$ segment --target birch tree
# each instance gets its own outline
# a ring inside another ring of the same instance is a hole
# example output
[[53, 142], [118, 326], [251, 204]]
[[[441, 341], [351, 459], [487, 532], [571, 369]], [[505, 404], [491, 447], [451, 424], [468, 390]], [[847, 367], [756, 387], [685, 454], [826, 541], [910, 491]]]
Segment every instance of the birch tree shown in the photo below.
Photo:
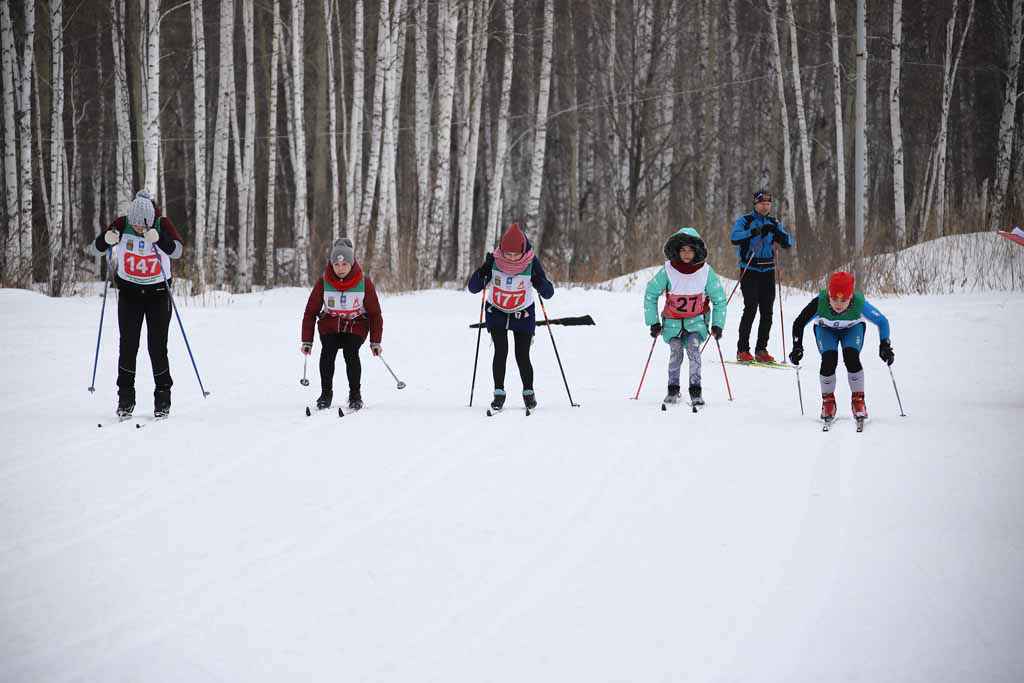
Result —
[[291, 17], [292, 107], [294, 133], [295, 181], [296, 188], [294, 217], [296, 258], [298, 262], [298, 284], [307, 285], [309, 281], [308, 265], [309, 253], [309, 222], [307, 208], [307, 195], [306, 146], [304, 116], [304, 94], [305, 62], [302, 51], [304, 30], [304, 18], [305, 0], [294, 0]]
[[770, 34], [773, 68], [776, 73], [777, 94], [780, 108], [780, 114], [783, 139], [782, 143], [783, 151], [784, 204], [780, 211], [781, 215], [788, 216], [791, 211], [795, 209], [794, 185], [792, 175], [791, 148], [788, 109], [785, 96], [784, 77], [778, 28], [777, 0], [768, 0], [771, 26]]
[[203, 18], [203, 0], [192, 0], [190, 8], [191, 16], [193, 103], [194, 108], [193, 125], [195, 203], [193, 233], [193, 247], [195, 255], [195, 280], [193, 287], [196, 294], [206, 291], [206, 235], [208, 216], [207, 155], [206, 108], [206, 66], [205, 25]]
[[124, 215], [133, 196], [132, 170], [131, 131], [129, 108], [129, 87], [127, 76], [124, 37], [126, 29], [125, 22], [125, 0], [112, 0], [111, 9], [113, 20], [111, 26], [111, 42], [113, 58], [114, 112], [115, 125], [114, 176], [114, 186], [116, 201], [116, 215]]
[[383, 218], [376, 238], [375, 253], [378, 263], [386, 263], [391, 273], [398, 274], [401, 266], [398, 218], [397, 165], [397, 154], [401, 105], [402, 81], [403, 77], [407, 23], [403, 9], [403, 0], [395, 0], [391, 23], [391, 61], [393, 65], [386, 80], [385, 123], [382, 156], [382, 208], [380, 213]]
[[[428, 234], [430, 220], [430, 172], [432, 132], [431, 127], [431, 96], [429, 46], [429, 20], [427, 2], [415, 1], [415, 45], [416, 77], [414, 121], [417, 177], [417, 216], [416, 243], [421, 249], [429, 245]], [[423, 261], [418, 261], [416, 280], [419, 285], [425, 284], [425, 274], [422, 269]]]
[[[736, 9], [736, 0], [728, 0], [727, 13], [729, 49], [730, 75], [732, 83], [738, 83], [740, 79], [740, 61], [739, 38]], [[734, 141], [741, 140], [741, 119], [743, 89], [734, 86], [731, 93], [730, 120], [730, 139]], [[741, 186], [741, 164], [736, 163], [731, 164], [733, 171], [728, 181], [733, 193]], [[732, 199], [737, 195], [731, 194]], [[835, 0], [831, 0], [834, 4]]]
[[35, 22], [35, 0], [27, 0], [24, 4], [24, 42], [20, 66], [15, 76], [18, 83], [17, 114], [20, 151], [20, 202], [21, 212], [18, 231], [19, 243], [16, 249], [18, 256], [18, 265], [15, 271], [20, 285], [24, 287], [30, 287], [33, 281], [32, 267], [34, 258], [32, 220], [33, 207], [32, 192], [32, 154], [31, 143], [32, 105], [33, 53]]
[[363, 167], [363, 148], [362, 148], [365, 88], [364, 78], [365, 62], [364, 37], [364, 0], [354, 0], [354, 24], [352, 82], [352, 104], [349, 131], [349, 151], [346, 187], [346, 203], [347, 211], [346, 220], [347, 234], [354, 239], [361, 208]]
[[152, 188], [155, 193], [158, 187], [157, 178], [157, 162], [161, 138], [159, 117], [160, 111], [160, 17], [159, 10], [160, 0], [143, 0], [145, 4], [145, 15], [146, 49], [142, 72], [145, 97], [144, 116], [144, 141], [145, 173], [142, 185]]
[[274, 287], [276, 270], [275, 259], [275, 213], [277, 158], [277, 115], [278, 93], [278, 66], [280, 54], [281, 27], [279, 0], [272, 0], [272, 35], [270, 73], [268, 136], [268, 170], [266, 220], [265, 267], [265, 287]]
[[326, 29], [326, 50], [327, 60], [328, 124], [329, 156], [328, 177], [331, 190], [331, 211], [332, 241], [340, 237], [340, 198], [336, 136], [337, 130], [337, 120], [335, 104], [337, 92], [336, 87], [334, 56], [334, 37], [332, 17], [334, 6], [333, 0], [323, 0], [323, 10]]
[[546, 145], [548, 111], [551, 85], [551, 66], [553, 47], [554, 11], [552, 0], [545, 0], [542, 51], [534, 131], [534, 136], [526, 216], [526, 224], [534, 233], [533, 246], [540, 249], [543, 236], [543, 222], [539, 220], [540, 200]]
[[60, 296], [66, 272], [64, 248], [67, 237], [64, 216], [64, 187], [65, 183], [64, 130], [63, 112], [64, 108], [63, 0], [51, 0], [49, 8], [51, 63], [50, 160], [50, 184], [51, 188], [49, 246], [49, 283], [51, 296]]
[[218, 94], [210, 187], [210, 204], [208, 208], [208, 225], [215, 225], [217, 245], [214, 260], [214, 276], [216, 284], [221, 289], [224, 284], [226, 255], [227, 184], [230, 147], [230, 119], [234, 109], [235, 87], [233, 64], [234, 41], [234, 0], [221, 0], [220, 17]]
[[466, 45], [469, 105], [464, 124], [467, 128], [466, 143], [460, 154], [464, 163], [460, 179], [461, 193], [459, 204], [458, 250], [457, 275], [460, 279], [468, 276], [470, 271], [472, 223], [474, 212], [474, 192], [478, 154], [478, 144], [482, 107], [483, 83], [488, 37], [488, 15], [482, 2], [476, 1], [467, 7], [468, 40]]
[[513, 69], [515, 27], [514, 22], [514, 0], [506, 0], [504, 12], [505, 26], [503, 72], [494, 155], [494, 172], [491, 178], [488, 194], [488, 216], [485, 229], [484, 252], [495, 246], [498, 239], [502, 200], [502, 186], [508, 153], [508, 131]]
[[380, 0], [378, 18], [377, 45], [372, 106], [369, 154], [356, 232], [356, 247], [364, 246], [369, 233], [371, 216], [377, 189], [377, 178], [380, 171], [380, 161], [384, 120], [384, 92], [388, 70], [394, 66], [388, 63], [388, 55], [391, 47], [390, 14], [390, 0]]
[[863, 255], [868, 196], [866, 130], [867, 82], [866, 0], [857, 0], [856, 13], [856, 59], [857, 69], [855, 115], [855, 233], [854, 237], [855, 261], [859, 270], [859, 260]]
[[3, 90], [3, 135], [4, 155], [3, 159], [5, 183], [4, 246], [4, 269], [2, 276], [4, 284], [15, 281], [18, 262], [18, 253], [19, 235], [21, 231], [19, 211], [19, 185], [16, 134], [14, 113], [15, 107], [15, 94], [14, 75], [16, 60], [13, 24], [8, 3], [0, 3], [0, 74]]
[[[804, 178], [804, 192], [807, 211], [808, 223], [812, 230], [817, 227], [817, 221], [811, 164], [811, 144], [808, 134], [804, 104], [803, 90], [800, 66], [798, 43], [798, 36], [793, 6], [794, 0], [787, 0], [786, 5], [786, 16], [790, 32], [790, 47], [796, 110], [801, 152], [802, 169]], [[793, 255], [797, 258], [797, 248], [794, 244]]]
[[904, 160], [901, 115], [902, 0], [893, 0], [891, 64], [890, 77], [890, 117], [891, 139], [893, 151], [893, 169], [894, 215], [896, 246], [897, 251], [906, 244], [906, 211], [904, 181]]
[[831, 36], [834, 117], [835, 121], [835, 164], [837, 195], [837, 222], [839, 229], [839, 234], [845, 235], [847, 214], [846, 189], [846, 169], [844, 137], [842, 84], [837, 25], [836, 0], [829, 0]]
[[1010, 173], [1015, 132], [1016, 104], [1021, 95], [1017, 90], [1018, 74], [1020, 65], [1024, 10], [1024, 0], [1014, 0], [1009, 31], [1010, 38], [1007, 68], [1007, 80], [1004, 90], [1002, 111], [1000, 121], [991, 216], [991, 224], [993, 228], [999, 227], [1004, 216], [1006, 195]]
[[[255, 206], [254, 200], [255, 188], [255, 170], [254, 166], [256, 105], [254, 73], [254, 45], [253, 6], [251, 2], [242, 2], [242, 20], [246, 77], [245, 94], [243, 102], [244, 138], [235, 142], [236, 158], [240, 160], [237, 178], [238, 196], [238, 268], [237, 279], [239, 288], [244, 292], [250, 291], [252, 283], [254, 222]], [[236, 136], [239, 129], [237, 111], [232, 121]]]

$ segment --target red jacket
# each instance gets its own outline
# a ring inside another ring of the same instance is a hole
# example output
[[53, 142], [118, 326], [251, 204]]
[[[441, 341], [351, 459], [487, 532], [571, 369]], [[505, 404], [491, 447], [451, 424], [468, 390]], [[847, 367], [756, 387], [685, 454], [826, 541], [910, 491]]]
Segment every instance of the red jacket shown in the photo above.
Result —
[[[356, 262], [345, 279], [338, 278], [330, 264], [326, 266], [323, 277], [318, 278], [309, 296], [302, 319], [301, 328], [301, 340], [305, 343], [312, 343], [314, 322], [318, 317], [317, 329], [321, 335], [335, 334], [345, 332], [365, 338], [369, 332], [371, 343], [380, 343], [382, 338], [383, 321], [380, 307], [374, 284], [369, 276], [364, 276], [360, 265]], [[327, 278], [333, 286], [339, 289], [347, 289], [354, 285], [363, 276], [365, 289], [363, 304], [366, 311], [365, 315], [352, 320], [331, 316], [321, 316], [324, 300], [324, 288], [323, 279]]]

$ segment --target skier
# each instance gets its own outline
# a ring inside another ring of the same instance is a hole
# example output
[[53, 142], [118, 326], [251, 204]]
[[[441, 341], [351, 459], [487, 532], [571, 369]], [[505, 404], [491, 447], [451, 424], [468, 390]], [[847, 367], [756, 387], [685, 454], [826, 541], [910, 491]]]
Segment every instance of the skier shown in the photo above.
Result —
[[[765, 189], [754, 193], [754, 210], [736, 219], [731, 232], [731, 242], [735, 246], [739, 261], [740, 281], [744, 307], [740, 321], [737, 348], [737, 361], [774, 363], [775, 359], [766, 351], [772, 324], [772, 311], [776, 294], [774, 246], [776, 242], [785, 249], [791, 248], [795, 243], [794, 239], [786, 230], [781, 220], [770, 215], [772, 194]], [[750, 354], [749, 340], [754, 318], [759, 311], [760, 315], [754, 356]]]
[[349, 388], [348, 409], [357, 411], [363, 407], [361, 392], [361, 364], [358, 351], [369, 334], [371, 354], [378, 357], [382, 350], [381, 344], [383, 325], [381, 310], [374, 283], [355, 260], [353, 241], [348, 238], [341, 238], [333, 242], [322, 277], [317, 280], [308, 298], [301, 324], [301, 354], [311, 355], [315, 319], [322, 346], [319, 364], [322, 393], [315, 403], [318, 410], [330, 408], [333, 398], [333, 382], [337, 352], [342, 349]]
[[851, 407], [853, 416], [859, 420], [867, 419], [864, 388], [864, 373], [860, 358], [866, 326], [865, 319], [878, 326], [880, 339], [879, 356], [888, 365], [892, 365], [894, 358], [888, 321], [859, 291], [855, 291], [855, 279], [853, 274], [840, 271], [830, 275], [827, 287], [810, 301], [793, 323], [793, 347], [788, 359], [797, 366], [803, 357], [803, 331], [806, 324], [814, 319], [816, 343], [821, 354], [820, 381], [822, 397], [822, 419], [830, 423], [836, 415], [835, 387], [839, 344], [843, 347], [843, 358], [851, 391]]
[[491, 283], [486, 305], [486, 328], [492, 339], [494, 350], [492, 365], [494, 392], [491, 408], [497, 411], [503, 408], [506, 398], [504, 383], [508, 350], [508, 330], [513, 333], [515, 356], [522, 383], [524, 404], [528, 410], [534, 409], [537, 404], [533, 382], [534, 374], [530, 358], [530, 350], [536, 325], [534, 290], [544, 299], [550, 299], [554, 293], [554, 287], [545, 274], [539, 258], [535, 254], [529, 241], [517, 223], [511, 223], [503, 234], [497, 252], [487, 253], [483, 264], [469, 279], [467, 284], [469, 292], [478, 293]]
[[[689, 395], [693, 406], [705, 405], [702, 398], [700, 345], [708, 336], [708, 301], [713, 305], [710, 333], [716, 340], [721, 338], [726, 316], [726, 297], [716, 272], [706, 263], [707, 249], [697, 230], [691, 227], [683, 227], [668, 238], [663, 249], [667, 261], [647, 285], [644, 297], [645, 325], [649, 326], [651, 337], [655, 338], [660, 334], [671, 350], [668, 371], [668, 392], [663, 403], [677, 403], [680, 396], [680, 370], [685, 350], [689, 358]], [[658, 298], [664, 293], [667, 298], [660, 319], [657, 309]]]
[[131, 202], [126, 215], [117, 217], [94, 241], [93, 248], [97, 254], [110, 253], [108, 264], [115, 272], [114, 285], [118, 290], [118, 320], [120, 336], [117, 380], [118, 394], [117, 416], [122, 419], [130, 418], [136, 405], [135, 378], [136, 362], [143, 320], [147, 327], [147, 344], [154, 377], [154, 418], [163, 419], [170, 413], [172, 379], [169, 369], [167, 344], [172, 305], [167, 291], [171, 281], [170, 259], [179, 259], [183, 251], [182, 241], [172, 221], [161, 213], [147, 190], [139, 190]]

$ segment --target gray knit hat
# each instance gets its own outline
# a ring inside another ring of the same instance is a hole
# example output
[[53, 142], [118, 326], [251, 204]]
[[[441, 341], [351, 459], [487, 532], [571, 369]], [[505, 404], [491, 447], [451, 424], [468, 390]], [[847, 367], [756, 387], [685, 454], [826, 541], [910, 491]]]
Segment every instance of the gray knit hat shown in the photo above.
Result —
[[354, 245], [352, 240], [346, 237], [335, 240], [332, 245], [330, 252], [330, 262], [335, 263], [341, 259], [350, 264], [354, 263]]
[[149, 191], [144, 189], [137, 192], [128, 209], [127, 216], [128, 223], [134, 226], [139, 226], [152, 227], [155, 221], [155, 208], [152, 196]]

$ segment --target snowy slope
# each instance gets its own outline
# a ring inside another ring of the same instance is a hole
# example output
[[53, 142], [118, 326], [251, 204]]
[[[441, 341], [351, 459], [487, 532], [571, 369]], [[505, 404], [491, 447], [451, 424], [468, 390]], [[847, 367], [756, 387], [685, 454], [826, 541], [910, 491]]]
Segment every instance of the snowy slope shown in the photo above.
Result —
[[[1024, 680], [1024, 495], [1023, 373], [1017, 360], [1024, 326], [1024, 294], [1007, 292], [874, 300], [892, 321], [896, 376], [908, 417], [901, 419], [873, 328], [865, 346], [869, 424], [859, 436], [848, 417], [825, 435], [817, 427], [816, 353], [809, 339], [802, 384], [808, 415], [800, 415], [793, 372], [728, 366], [735, 400], [728, 402], [714, 344], [705, 352], [705, 412], [660, 411], [668, 349], [659, 341], [640, 401], [630, 401], [650, 347], [638, 292], [560, 290], [548, 305], [551, 316], [593, 314], [598, 326], [554, 329], [577, 408], [570, 408], [546, 330], [539, 329], [534, 349], [540, 410], [527, 418], [520, 409], [518, 374], [510, 360], [511, 411], [486, 419], [491, 349], [485, 337], [473, 409], [468, 403], [479, 297], [449, 290], [385, 297], [385, 356], [409, 388], [399, 392], [380, 362], [363, 353], [365, 410], [357, 415], [304, 417], [302, 409], [318, 392], [300, 386], [299, 319], [307, 292], [290, 288], [181, 308], [209, 398], [201, 398], [176, 322], [170, 335], [175, 407], [167, 423], [95, 427], [113, 411], [117, 320], [108, 308], [96, 395], [87, 393], [100, 303], [98, 296], [55, 300], [20, 291], [0, 290], [0, 419], [4, 436], [0, 467], [0, 681], [900, 681]], [[144, 350], [139, 357], [140, 413], [150, 412], [151, 375]], [[739, 310], [732, 307], [722, 348], [732, 356]], [[806, 293], [784, 300], [788, 321], [807, 300]], [[848, 416], [848, 387], [840, 376], [840, 414]]]

